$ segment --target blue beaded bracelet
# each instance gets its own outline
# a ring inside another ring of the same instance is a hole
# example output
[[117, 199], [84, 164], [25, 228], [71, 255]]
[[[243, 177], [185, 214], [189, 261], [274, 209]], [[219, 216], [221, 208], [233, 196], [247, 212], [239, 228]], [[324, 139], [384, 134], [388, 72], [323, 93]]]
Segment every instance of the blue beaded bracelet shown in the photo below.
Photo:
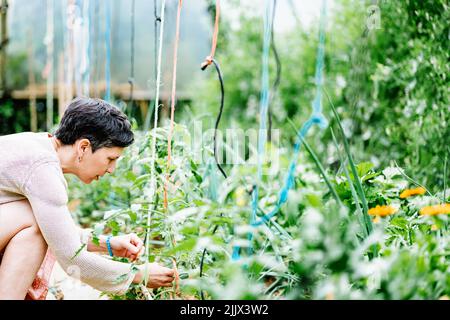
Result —
[[110, 239], [113, 236], [108, 236], [106, 240], [106, 243], [108, 251], [110, 256], [112, 257], [114, 256], [111, 248]]

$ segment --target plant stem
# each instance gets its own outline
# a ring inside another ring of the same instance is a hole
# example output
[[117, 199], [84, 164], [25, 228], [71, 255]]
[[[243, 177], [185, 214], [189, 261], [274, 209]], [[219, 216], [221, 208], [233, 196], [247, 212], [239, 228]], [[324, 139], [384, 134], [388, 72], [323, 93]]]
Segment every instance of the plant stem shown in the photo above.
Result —
[[369, 232], [367, 227], [366, 227], [361, 208], [360, 204], [360, 200], [355, 190], [355, 188], [353, 182], [350, 177], [346, 164], [346, 163], [342, 156], [340, 151], [339, 150], [339, 146], [335, 137], [333, 129], [330, 127], [331, 132], [332, 136], [337, 152], [339, 158], [346, 177], [348, 181], [349, 187], [351, 191], [355, 204], [357, 211], [357, 216], [363, 230], [364, 235], [365, 239], [368, 236]]
[[344, 146], [352, 172], [355, 181], [356, 189], [362, 202], [364, 219], [369, 234], [371, 233], [373, 228], [371, 219], [368, 214], [368, 206], [367, 202], [362, 185], [361, 181], [357, 173], [356, 167], [353, 160], [350, 150], [349, 144], [345, 135], [341, 122], [340, 118], [328, 93], [324, 87], [324, 92], [326, 95], [336, 119], [340, 133], [342, 137]]

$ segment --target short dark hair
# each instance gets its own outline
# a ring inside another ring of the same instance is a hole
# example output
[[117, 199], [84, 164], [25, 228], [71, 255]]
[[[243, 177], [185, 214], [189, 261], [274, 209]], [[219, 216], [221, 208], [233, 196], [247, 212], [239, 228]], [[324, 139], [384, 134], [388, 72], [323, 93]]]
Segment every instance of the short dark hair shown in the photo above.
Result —
[[65, 112], [54, 135], [65, 145], [73, 145], [78, 139], [83, 138], [88, 139], [92, 146], [92, 153], [103, 147], [126, 147], [130, 145], [134, 142], [134, 136], [131, 129], [131, 125], [125, 114], [116, 107], [101, 99], [80, 97], [75, 99], [70, 103]]

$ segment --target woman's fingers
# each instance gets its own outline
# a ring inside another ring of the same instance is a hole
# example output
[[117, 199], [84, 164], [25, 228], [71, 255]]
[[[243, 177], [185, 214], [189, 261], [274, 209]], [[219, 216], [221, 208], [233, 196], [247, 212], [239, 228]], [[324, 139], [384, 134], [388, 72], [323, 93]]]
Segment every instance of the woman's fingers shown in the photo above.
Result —
[[131, 254], [131, 256], [130, 254], [128, 258], [132, 261], [135, 261], [137, 259], [137, 255]]
[[160, 279], [159, 280], [159, 286], [169, 287], [173, 285], [173, 283], [174, 279], [170, 277], [164, 277]]
[[142, 248], [137, 254], [131, 253], [128, 251], [127, 250], [126, 257], [133, 261], [137, 260], [144, 252], [144, 248]]
[[161, 267], [161, 275], [168, 277], [172, 277], [173, 278], [175, 273], [174, 269], [172, 269], [165, 267]]
[[111, 239], [111, 246], [113, 250], [115, 256], [124, 257], [134, 261], [136, 260], [144, 253], [145, 249], [143, 241], [134, 233], [124, 235], [116, 236]]
[[152, 281], [154, 282], [149, 282], [148, 286], [152, 288], [165, 287], [169, 287], [173, 286], [173, 280], [174, 279], [170, 280], [168, 278], [164, 280], [163, 279]]
[[134, 246], [132, 250], [131, 251], [132, 255], [130, 257], [133, 261], [137, 259], [144, 251], [143, 241], [135, 234], [133, 233], [134, 234], [130, 234], [130, 244], [132, 244]]
[[148, 266], [150, 266], [150, 271], [148, 279], [149, 280], [148, 285], [148, 286], [152, 288], [165, 287], [170, 287], [173, 285], [174, 277], [174, 270], [166, 267], [164, 267], [156, 263], [152, 263]]
[[131, 254], [136, 255], [140, 252], [143, 246], [143, 243], [141, 239], [135, 234], [130, 234], [125, 240], [123, 244], [124, 246]]
[[167, 283], [172, 283], [174, 280], [174, 278], [172, 277], [164, 277], [163, 281]]
[[138, 257], [144, 254], [145, 250], [145, 248], [146, 247], [142, 246], [137, 255], [137, 257]]
[[172, 269], [168, 269], [165, 273], [164, 275], [168, 277], [172, 277], [172, 279], [175, 275], [175, 271]]
[[134, 244], [137, 248], [139, 253], [139, 251], [143, 248], [143, 241], [134, 233], [130, 235], [130, 242]]

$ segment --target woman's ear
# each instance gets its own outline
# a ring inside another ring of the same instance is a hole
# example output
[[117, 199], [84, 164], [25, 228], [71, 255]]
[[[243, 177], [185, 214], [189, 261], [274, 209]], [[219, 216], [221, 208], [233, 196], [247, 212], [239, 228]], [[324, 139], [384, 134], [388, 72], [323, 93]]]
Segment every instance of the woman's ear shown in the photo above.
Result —
[[87, 149], [91, 146], [91, 144], [89, 140], [85, 138], [84, 138], [80, 140], [79, 143], [78, 147], [81, 152], [84, 153], [85, 153]]

